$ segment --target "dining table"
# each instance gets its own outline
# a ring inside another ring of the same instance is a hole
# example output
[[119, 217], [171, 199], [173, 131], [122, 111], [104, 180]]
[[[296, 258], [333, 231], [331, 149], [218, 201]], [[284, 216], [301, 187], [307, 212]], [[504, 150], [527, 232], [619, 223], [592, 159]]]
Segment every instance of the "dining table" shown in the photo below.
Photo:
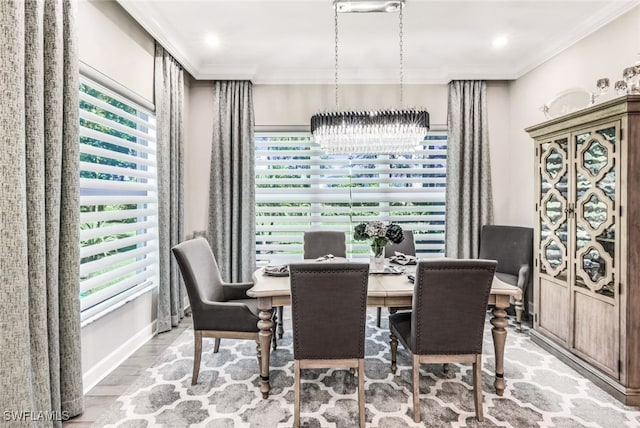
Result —
[[[264, 398], [268, 398], [270, 390], [270, 355], [274, 323], [272, 317], [274, 307], [291, 305], [291, 294], [289, 277], [285, 273], [272, 275], [265, 271], [266, 267], [261, 267], [254, 272], [253, 277], [254, 286], [247, 291], [247, 295], [258, 300], [258, 315], [260, 366], [260, 390]], [[502, 396], [505, 390], [504, 367], [504, 355], [508, 321], [506, 311], [513, 297], [516, 307], [522, 310], [522, 289], [506, 283], [494, 276], [488, 303], [492, 316], [490, 320], [495, 358], [495, 374], [494, 385], [497, 395]], [[368, 282], [367, 305], [373, 307], [411, 307], [414, 289], [414, 285], [409, 276], [415, 277], [416, 265], [406, 265], [396, 269], [386, 268], [377, 273], [369, 273]], [[325, 262], [340, 261], [339, 257]], [[304, 261], [314, 263], [314, 259]]]

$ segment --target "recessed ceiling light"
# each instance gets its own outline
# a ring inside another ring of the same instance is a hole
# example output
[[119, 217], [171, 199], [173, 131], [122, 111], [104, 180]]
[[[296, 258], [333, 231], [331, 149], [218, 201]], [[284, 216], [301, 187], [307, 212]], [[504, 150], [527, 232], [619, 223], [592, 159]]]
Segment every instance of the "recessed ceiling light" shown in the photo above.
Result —
[[501, 48], [505, 46], [507, 44], [508, 40], [506, 36], [502, 35], [495, 37], [492, 43], [492, 46], [495, 48]]
[[205, 38], [205, 43], [210, 46], [215, 47], [219, 46], [220, 42], [219, 38], [215, 35], [211, 34], [208, 34]]

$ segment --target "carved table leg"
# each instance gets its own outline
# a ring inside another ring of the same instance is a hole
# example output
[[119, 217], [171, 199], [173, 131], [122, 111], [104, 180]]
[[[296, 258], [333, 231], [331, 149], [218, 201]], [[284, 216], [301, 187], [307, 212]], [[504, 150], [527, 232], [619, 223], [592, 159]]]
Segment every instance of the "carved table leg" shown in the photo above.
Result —
[[273, 322], [272, 321], [272, 310], [271, 297], [258, 298], [259, 319], [260, 318], [257, 325], [260, 330], [258, 334], [259, 338], [261, 355], [260, 360], [260, 390], [262, 393], [264, 399], [268, 398], [270, 389], [269, 376], [270, 352], [271, 347]]
[[493, 326], [492, 333], [494, 345], [495, 359], [495, 377], [494, 387], [495, 385], [497, 395], [502, 396], [505, 390], [504, 369], [504, 351], [507, 332], [505, 328], [508, 324], [505, 308], [509, 305], [509, 296], [498, 296], [495, 307], [492, 312], [493, 317], [490, 321]]
[[523, 303], [522, 298], [516, 298], [515, 301], [516, 323], [516, 330], [518, 333], [522, 333], [522, 321], [523, 307]]
[[284, 311], [283, 306], [279, 306], [278, 309], [278, 326], [277, 330], [278, 334], [278, 338], [281, 339], [283, 338], [284, 330], [283, 326], [284, 320]]

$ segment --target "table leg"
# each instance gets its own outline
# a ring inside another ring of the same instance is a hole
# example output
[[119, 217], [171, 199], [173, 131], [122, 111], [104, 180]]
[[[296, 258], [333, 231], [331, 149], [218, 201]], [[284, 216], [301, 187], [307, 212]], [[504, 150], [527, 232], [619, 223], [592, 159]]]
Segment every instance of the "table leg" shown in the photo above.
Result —
[[494, 384], [497, 395], [502, 396], [505, 390], [504, 369], [504, 351], [507, 332], [505, 328], [508, 324], [505, 310], [509, 304], [509, 296], [498, 296], [495, 307], [492, 312], [493, 317], [490, 321], [493, 326], [492, 333], [494, 345], [495, 359], [495, 379]]
[[515, 298], [515, 302], [516, 322], [516, 330], [518, 333], [522, 333], [522, 322], [523, 306], [523, 302], [521, 297], [519, 298]]
[[268, 398], [270, 387], [269, 376], [270, 354], [273, 324], [272, 319], [272, 305], [270, 297], [258, 298], [259, 319], [260, 318], [257, 325], [260, 330], [258, 334], [259, 338], [261, 355], [260, 362], [260, 391], [261, 391], [264, 399]]

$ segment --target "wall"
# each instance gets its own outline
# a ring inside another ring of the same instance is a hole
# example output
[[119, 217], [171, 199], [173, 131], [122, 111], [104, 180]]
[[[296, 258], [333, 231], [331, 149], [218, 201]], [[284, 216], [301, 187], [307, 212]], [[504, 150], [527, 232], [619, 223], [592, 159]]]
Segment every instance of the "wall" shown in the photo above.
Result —
[[92, 0], [80, 0], [78, 4], [78, 14], [77, 18], [79, 50], [80, 61], [92, 67], [152, 103], [153, 98], [154, 52], [155, 46], [154, 39], [114, 1]]
[[[149, 101], [153, 103], [153, 86], [154, 40], [114, 1], [85, 1], [78, 2], [78, 14], [77, 18], [79, 46], [79, 56], [81, 61]], [[81, 332], [82, 354], [82, 366], [85, 392], [91, 388], [139, 347], [152, 337], [155, 331], [156, 307], [157, 297], [154, 291], [146, 293], [103, 317], [83, 327]]]
[[[212, 83], [207, 81], [191, 81], [190, 86], [191, 99], [190, 104], [191, 115], [187, 127], [190, 133], [185, 150], [186, 180], [185, 204], [188, 208], [185, 221], [185, 230], [188, 235], [194, 231], [207, 229], [209, 177], [212, 128], [213, 124], [210, 109], [213, 102]], [[255, 119], [256, 126], [308, 126], [310, 117], [317, 112], [335, 108], [335, 91], [333, 85], [254, 85], [253, 91]], [[504, 207], [509, 199], [506, 189], [505, 171], [499, 166], [506, 162], [502, 146], [508, 144], [507, 131], [504, 120], [508, 115], [508, 85], [504, 82], [488, 82], [488, 93], [489, 127], [492, 163], [497, 166], [493, 171], [494, 201], [496, 208], [496, 221], [503, 221], [503, 213], [507, 211]], [[399, 105], [399, 91], [397, 85], [341, 85], [339, 89], [339, 107], [346, 109], [355, 108], [360, 109], [389, 108]], [[424, 108], [429, 112], [431, 125], [445, 126], [447, 118], [447, 85], [406, 85], [404, 89], [404, 105]]]
[[[612, 85], [621, 78], [623, 68], [633, 65], [640, 50], [640, 5], [624, 15], [528, 73], [509, 85], [509, 97], [508, 144], [504, 145], [505, 159], [509, 160], [504, 166], [509, 185], [506, 190], [510, 197], [510, 201], [506, 208], [506, 222], [512, 224], [533, 225], [534, 211], [534, 153], [533, 143], [524, 130], [524, 128], [546, 120], [539, 107], [551, 100], [558, 93], [569, 88], [581, 87], [594, 92], [596, 80], [603, 77], [608, 77]], [[611, 88], [605, 99], [611, 99], [615, 94]]]

